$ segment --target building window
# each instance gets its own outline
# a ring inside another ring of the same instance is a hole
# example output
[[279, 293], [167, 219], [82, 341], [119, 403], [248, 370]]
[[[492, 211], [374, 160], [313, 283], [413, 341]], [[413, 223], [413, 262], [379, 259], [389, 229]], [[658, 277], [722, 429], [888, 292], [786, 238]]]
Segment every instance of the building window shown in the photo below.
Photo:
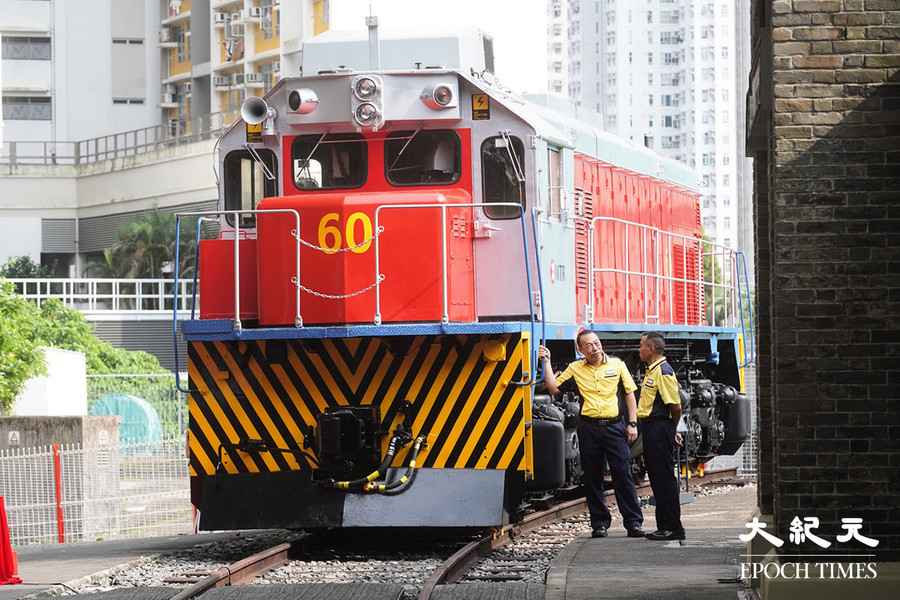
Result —
[[653, 52], [649, 52], [648, 55], [648, 65], [652, 65], [653, 63]]
[[729, 55], [729, 48], [726, 46], [722, 46], [721, 49], [721, 58], [726, 59], [728, 59]]
[[52, 120], [52, 109], [51, 98], [47, 97], [33, 97], [3, 96], [3, 120], [49, 121]]
[[652, 24], [653, 22], [653, 15], [652, 11], [648, 11], [647, 16], [647, 22], [648, 24]]
[[8, 37], [4, 36], [2, 39], [2, 59], [9, 60], [51, 60], [51, 41], [49, 37]]

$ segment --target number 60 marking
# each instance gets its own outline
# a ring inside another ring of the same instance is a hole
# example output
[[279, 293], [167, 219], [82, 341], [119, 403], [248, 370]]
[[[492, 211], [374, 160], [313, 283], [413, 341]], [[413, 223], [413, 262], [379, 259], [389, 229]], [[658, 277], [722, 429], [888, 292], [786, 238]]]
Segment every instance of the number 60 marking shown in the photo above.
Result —
[[[344, 237], [347, 242], [347, 246], [350, 251], [357, 254], [365, 253], [371, 247], [373, 227], [369, 216], [363, 212], [353, 212], [347, 219], [344, 230]], [[328, 213], [321, 218], [318, 228], [318, 244], [326, 254], [334, 254], [341, 250], [343, 241], [340, 229], [336, 226], [340, 219], [340, 213]], [[356, 225], [358, 221], [362, 224], [362, 243], [357, 244], [356, 237]]]

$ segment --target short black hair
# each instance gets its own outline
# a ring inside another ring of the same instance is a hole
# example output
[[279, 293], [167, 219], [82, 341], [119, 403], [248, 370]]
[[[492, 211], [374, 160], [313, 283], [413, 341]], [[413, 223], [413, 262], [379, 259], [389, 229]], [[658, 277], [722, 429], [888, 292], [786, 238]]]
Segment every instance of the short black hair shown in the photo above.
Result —
[[590, 334], [595, 333], [595, 332], [589, 329], [581, 329], [577, 334], [575, 339], [577, 348], [580, 348], [580, 341], [583, 336]]
[[656, 354], [664, 355], [665, 349], [665, 340], [662, 334], [654, 331], [652, 331], [643, 333], [641, 337], [646, 340], [653, 349]]

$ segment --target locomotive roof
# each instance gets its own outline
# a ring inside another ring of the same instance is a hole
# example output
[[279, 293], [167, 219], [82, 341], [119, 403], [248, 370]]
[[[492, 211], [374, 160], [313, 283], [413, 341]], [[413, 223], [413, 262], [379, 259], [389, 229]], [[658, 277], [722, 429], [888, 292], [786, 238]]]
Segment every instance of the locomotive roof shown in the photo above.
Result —
[[564, 98], [544, 95], [518, 96], [482, 80], [460, 73], [460, 76], [481, 88], [532, 126], [539, 137], [608, 163], [678, 185], [694, 193], [700, 193], [698, 173], [683, 163], [664, 157], [645, 147], [635, 144], [631, 141], [602, 130], [598, 123], [599, 115], [580, 109]]

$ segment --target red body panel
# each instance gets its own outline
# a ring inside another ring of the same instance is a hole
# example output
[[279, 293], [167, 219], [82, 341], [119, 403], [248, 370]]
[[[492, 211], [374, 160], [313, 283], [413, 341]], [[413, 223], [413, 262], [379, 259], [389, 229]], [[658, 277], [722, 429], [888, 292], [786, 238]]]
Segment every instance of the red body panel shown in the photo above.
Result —
[[[644, 224], [665, 231], [700, 240], [699, 197], [672, 184], [597, 161], [583, 155], [575, 155], [575, 186], [584, 200], [579, 215], [583, 220], [603, 216]], [[614, 272], [602, 272], [594, 275], [594, 299], [588, 299], [589, 267], [587, 263], [588, 227], [583, 221], [576, 226], [576, 313], [579, 321], [586, 320], [584, 307], [592, 300], [594, 309], [594, 322], [652, 322], [696, 325], [701, 323], [703, 292], [696, 284], [657, 282], [655, 278]], [[682, 240], [612, 221], [599, 221], [594, 228], [594, 267], [678, 277], [699, 278], [699, 245], [688, 242], [686, 252]]]
[[[234, 319], [234, 239], [200, 240], [199, 257], [199, 270], [200, 319]], [[240, 267], [240, 303], [241, 319], [256, 319], [258, 315], [257, 292], [257, 240], [248, 239], [239, 241]]]
[[[441, 217], [439, 208], [424, 209], [382, 209], [378, 224], [385, 228], [378, 241], [380, 262], [379, 269], [385, 278], [381, 285], [381, 315], [384, 322], [440, 321], [442, 314], [441, 241]], [[305, 245], [301, 247], [300, 269], [301, 275], [301, 313], [305, 324], [372, 323], [375, 316], [375, 245], [374, 240], [364, 252], [343, 251], [327, 253]], [[301, 213], [301, 235], [303, 240], [319, 245], [319, 230], [324, 219], [343, 234], [350, 215], [361, 212], [368, 217], [374, 229], [376, 207], [387, 204], [448, 204], [472, 202], [469, 193], [461, 189], [445, 190], [441, 193], [406, 190], [392, 193], [326, 193], [268, 198], [260, 204], [261, 209], [294, 208]], [[258, 218], [258, 234], [260, 242], [259, 297], [261, 326], [294, 324], [295, 309], [292, 278], [295, 272], [295, 243], [290, 231], [294, 228], [293, 218], [287, 215], [261, 214]], [[447, 209], [448, 279], [449, 312], [451, 321], [474, 321], [474, 279], [471, 208]], [[360, 220], [356, 218], [354, 246], [362, 246], [366, 240]], [[346, 298], [330, 298], [319, 296], [312, 292], [334, 296], [346, 295], [368, 288], [365, 292]], [[345, 238], [340, 247], [349, 247]]]
[[[366, 239], [363, 213], [374, 230], [376, 207], [388, 204], [451, 204], [472, 203], [470, 130], [458, 129], [461, 146], [461, 176], [453, 185], [394, 186], [384, 176], [384, 132], [367, 135], [368, 179], [363, 187], [356, 189], [305, 191], [293, 187], [293, 160], [282, 160], [285, 196], [263, 199], [258, 208], [292, 208], [300, 212], [302, 240], [321, 247], [320, 233], [323, 227], [336, 229], [341, 235], [341, 248], [348, 248], [348, 222], [353, 214], [353, 245], [362, 246]], [[381, 317], [383, 322], [440, 321], [442, 316], [441, 241], [441, 210], [420, 209], [382, 209], [379, 215], [379, 224], [385, 228], [378, 241], [380, 264], [379, 269], [385, 278], [381, 285]], [[368, 288], [375, 282], [375, 241], [364, 252], [342, 251], [327, 253], [305, 245], [301, 249], [301, 310], [304, 324], [372, 323], [375, 316], [375, 289], [347, 298], [326, 298], [314, 293], [342, 296]], [[295, 272], [295, 243], [292, 235], [293, 217], [286, 215], [264, 214], [258, 216], [258, 237], [260, 241], [259, 289], [260, 325], [293, 325], [295, 310], [292, 278]], [[447, 209], [448, 299], [450, 321], [475, 321], [472, 208]], [[284, 137], [283, 156], [289, 157], [294, 137]], [[333, 245], [333, 232], [323, 240]]]

